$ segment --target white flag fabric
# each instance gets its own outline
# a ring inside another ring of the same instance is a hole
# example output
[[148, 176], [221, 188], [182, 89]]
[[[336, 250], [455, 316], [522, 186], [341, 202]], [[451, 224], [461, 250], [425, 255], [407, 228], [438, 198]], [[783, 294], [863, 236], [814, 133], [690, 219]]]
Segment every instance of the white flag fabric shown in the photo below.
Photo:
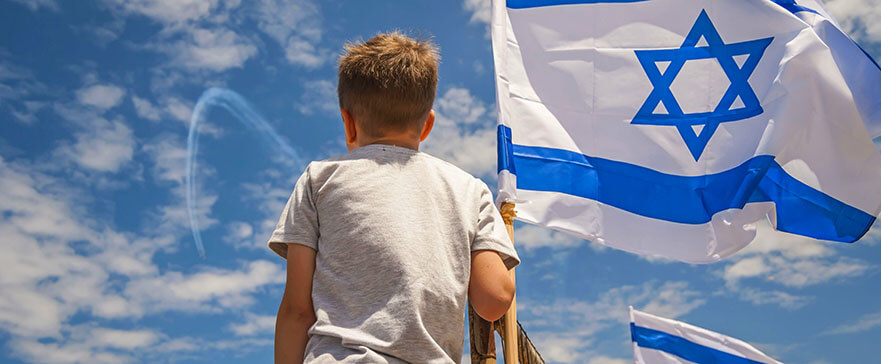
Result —
[[520, 220], [560, 230], [615, 248], [640, 254], [660, 255], [691, 263], [712, 263], [743, 249], [755, 236], [755, 222], [767, 216], [778, 230], [825, 240], [852, 242], [865, 235], [881, 208], [881, 158], [870, 137], [881, 132], [881, 68], [837, 26], [817, 0], [493, 0], [492, 31], [499, 114], [499, 201], [516, 202]]
[[747, 343], [740, 340], [682, 322], [656, 316], [636, 310], [630, 307], [630, 326], [633, 345], [635, 364], [680, 364], [687, 363], [710, 364], [780, 364], [782, 363], [766, 355]]
[[881, 136], [881, 97], [878, 97], [881, 83], [881, 66], [863, 49], [849, 37], [827, 11], [821, 2], [814, 0], [798, 0], [798, 2], [791, 0], [777, 0], [776, 2], [809, 24], [820, 39], [828, 46], [838, 68], [851, 91], [858, 109], [871, 137], [876, 138]]

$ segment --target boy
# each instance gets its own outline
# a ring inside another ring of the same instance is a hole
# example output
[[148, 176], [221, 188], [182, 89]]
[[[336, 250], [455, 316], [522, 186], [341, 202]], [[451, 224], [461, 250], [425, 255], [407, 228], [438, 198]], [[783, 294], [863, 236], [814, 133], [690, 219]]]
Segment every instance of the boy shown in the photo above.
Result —
[[497, 319], [509, 308], [515, 287], [506, 270], [520, 263], [487, 186], [466, 172], [417, 150], [420, 142], [428, 136], [434, 123], [433, 103], [436, 92], [438, 54], [431, 41], [417, 41], [398, 33], [379, 34], [364, 43], [346, 45], [346, 53], [340, 58], [338, 94], [349, 154], [309, 164], [299, 179], [268, 245], [274, 252], [287, 259], [287, 283], [277, 317], [275, 349], [276, 363], [448, 363], [461, 361], [467, 294], [477, 313], [489, 321]]

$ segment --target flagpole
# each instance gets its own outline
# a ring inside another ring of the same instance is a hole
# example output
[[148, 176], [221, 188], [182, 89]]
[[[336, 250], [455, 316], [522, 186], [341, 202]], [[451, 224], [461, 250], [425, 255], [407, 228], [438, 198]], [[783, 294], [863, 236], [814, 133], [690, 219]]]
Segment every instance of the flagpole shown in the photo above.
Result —
[[[518, 353], [519, 349], [518, 336], [518, 330], [519, 326], [517, 321], [516, 302], [516, 292], [510, 306], [505, 315], [500, 320], [503, 322], [501, 336], [502, 336], [505, 364], [516, 364], [519, 362]], [[513, 233], [513, 219], [516, 215], [514, 208], [516, 204], [504, 202], [501, 207], [500, 211], [512, 244], [514, 240]], [[515, 275], [515, 268], [510, 268], [509, 273], [512, 282], [516, 282]]]

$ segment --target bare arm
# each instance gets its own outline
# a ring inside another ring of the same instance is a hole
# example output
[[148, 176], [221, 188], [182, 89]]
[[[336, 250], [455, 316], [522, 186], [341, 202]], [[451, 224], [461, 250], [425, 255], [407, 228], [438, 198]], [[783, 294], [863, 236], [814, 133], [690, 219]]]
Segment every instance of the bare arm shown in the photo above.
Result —
[[515, 291], [515, 284], [511, 279], [499, 253], [491, 250], [480, 250], [471, 252], [471, 273], [469, 285], [469, 295], [471, 303], [478, 315], [488, 321], [494, 321], [500, 318], [508, 309], [513, 299]]
[[302, 363], [308, 338], [307, 331], [316, 320], [311, 295], [316, 251], [309, 247], [297, 244], [288, 244], [287, 255], [287, 276], [286, 285], [277, 316], [275, 339], [275, 364], [285, 364]]

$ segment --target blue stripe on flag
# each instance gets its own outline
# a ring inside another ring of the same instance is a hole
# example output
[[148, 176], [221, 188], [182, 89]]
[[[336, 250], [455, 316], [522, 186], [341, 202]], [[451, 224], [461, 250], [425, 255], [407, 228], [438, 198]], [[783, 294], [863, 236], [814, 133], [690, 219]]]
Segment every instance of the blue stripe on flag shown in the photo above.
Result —
[[610, 3], [629, 3], [650, 1], [652, 0], [507, 0], [506, 4], [508, 8], [515, 9], [520, 9], [540, 7], [560, 5], [585, 4]]
[[868, 53], [863, 47], [859, 45], [856, 41], [852, 40], [855, 45], [860, 49], [879, 70], [881, 70], [881, 65], [875, 60], [873, 56]]
[[681, 337], [664, 332], [643, 327], [630, 323], [632, 341], [642, 348], [648, 348], [661, 351], [675, 355], [692, 362], [697, 363], [734, 364], [764, 364], [761, 362], [735, 355], [698, 344]]
[[642, 216], [679, 223], [698, 224], [710, 222], [714, 214], [732, 208], [739, 209], [751, 202], [775, 202], [778, 230], [815, 238], [844, 242], [854, 242], [866, 233], [874, 221], [874, 216], [848, 205], [804, 184], [786, 173], [771, 155], [756, 156], [729, 170], [714, 174], [699, 176], [683, 176], [667, 174], [632, 164], [584, 155], [579, 153], [558, 149], [511, 144], [510, 127], [499, 125], [499, 171], [506, 170], [517, 175], [517, 188], [523, 190], [557, 192], [594, 200]]
[[498, 150], [497, 156], [498, 160], [497, 164], [499, 171], [503, 170], [507, 170], [512, 174], [516, 174], [516, 169], [512, 163], [514, 159], [511, 129], [500, 125], [498, 131], [498, 138], [497, 142]]
[[805, 11], [821, 15], [818, 11], [804, 6], [798, 5], [795, 0], [770, 0], [779, 5], [794, 14], [798, 12]]

